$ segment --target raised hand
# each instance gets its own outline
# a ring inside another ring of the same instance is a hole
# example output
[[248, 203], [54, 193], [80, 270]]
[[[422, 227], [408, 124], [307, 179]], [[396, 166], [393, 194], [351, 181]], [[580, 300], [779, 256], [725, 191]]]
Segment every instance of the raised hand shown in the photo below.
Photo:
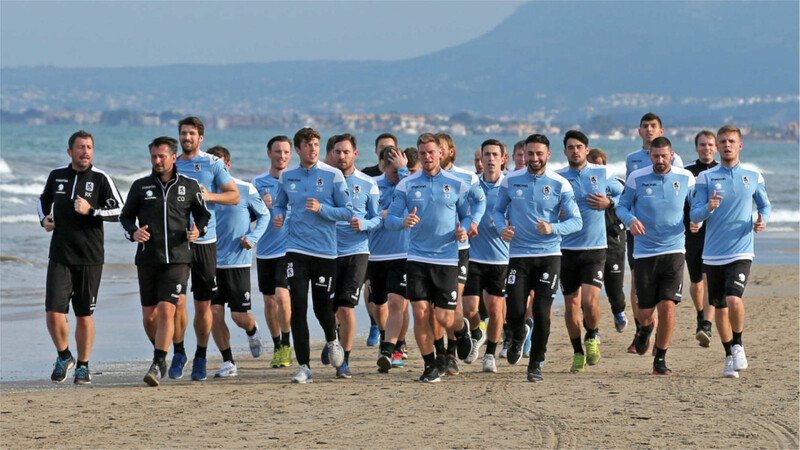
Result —
[[417, 209], [417, 207], [414, 207], [414, 208], [406, 217], [403, 221], [403, 226], [407, 228], [411, 228], [415, 226], [420, 220], [420, 218], [416, 215]]

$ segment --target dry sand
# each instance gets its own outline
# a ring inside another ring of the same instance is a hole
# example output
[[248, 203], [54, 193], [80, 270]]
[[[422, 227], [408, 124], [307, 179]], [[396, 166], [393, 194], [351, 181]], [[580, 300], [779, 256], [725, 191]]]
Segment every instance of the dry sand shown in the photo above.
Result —
[[[96, 376], [93, 387], [54, 386], [46, 382], [3, 383], [0, 406], [1, 446], [7, 448], [96, 447], [224, 447], [413, 448], [600, 447], [798, 448], [798, 266], [754, 266], [745, 301], [747, 312], [744, 340], [750, 366], [738, 379], [722, 379], [724, 353], [715, 333], [711, 348], [700, 348], [694, 338], [695, 314], [690, 300], [679, 305], [674, 336], [667, 358], [676, 375], [667, 378], [650, 375], [652, 357], [625, 353], [634, 331], [614, 332], [607, 304], [603, 303], [601, 362], [581, 374], [570, 375], [571, 349], [560, 312], [555, 313], [543, 383], [525, 382], [525, 360], [513, 367], [500, 359], [497, 374], [481, 373], [480, 359], [471, 365], [461, 364], [462, 374], [435, 385], [414, 382], [421, 372], [421, 358], [414, 347], [405, 369], [378, 375], [375, 365], [376, 348], [365, 348], [363, 339], [357, 339], [351, 360], [353, 380], [336, 380], [333, 369], [312, 361], [314, 384], [297, 386], [288, 382], [296, 368], [267, 369], [270, 354], [257, 359], [238, 355], [239, 379], [198, 382], [165, 380], [160, 388], [148, 388], [141, 382], [147, 363], [133, 371]], [[218, 360], [209, 363], [209, 373], [217, 368]]]

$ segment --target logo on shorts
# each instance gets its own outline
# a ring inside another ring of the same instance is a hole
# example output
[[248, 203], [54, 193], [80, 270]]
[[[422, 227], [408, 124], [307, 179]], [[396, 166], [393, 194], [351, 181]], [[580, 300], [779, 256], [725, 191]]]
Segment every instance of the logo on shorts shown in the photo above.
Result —
[[320, 177], [321, 178], [317, 178], [316, 183], [317, 186], [323, 186], [324, 183], [322, 178]]
[[457, 296], [457, 292], [456, 291], [452, 291], [450, 295], [452, 300], [456, 300]]
[[545, 195], [549, 195], [551, 192], [551, 187], [549, 186], [544, 186], [543, 191], [543, 192]]
[[85, 186], [86, 193], [87, 192], [92, 192], [94, 189], [94, 183], [92, 182], [87, 182]]
[[612, 270], [614, 271], [618, 271], [619, 269], [619, 265], [617, 264], [613, 264], [612, 266]]
[[597, 277], [600, 279], [604, 278], [603, 277], [603, 272], [601, 271], [597, 271]]
[[744, 274], [742, 273], [741, 272], [738, 276], [739, 281], [741, 282], [745, 282], [746, 278]]
[[420, 198], [422, 195], [420, 191], [417, 191], [414, 193], [415, 197]]
[[293, 268], [293, 263], [291, 262], [290, 261], [287, 265], [287, 277], [289, 278], [293, 277], [294, 273]]
[[64, 190], [64, 186], [63, 184], [59, 184], [57, 188], [58, 188], [58, 191], [62, 191]]
[[507, 278], [507, 284], [511, 285], [515, 283], [516, 273], [516, 269], [513, 269], [509, 271], [509, 274]]
[[353, 188], [353, 192], [357, 194], [361, 192], [361, 186], [359, 185], [355, 185]]
[[639, 168], [638, 164], [634, 164], [633, 167], [634, 171], [635, 170]]
[[444, 185], [443, 186], [443, 192], [447, 193], [451, 192], [451, 188], [450, 185], [446, 184]]
[[747, 175], [743, 175], [742, 178], [743, 183], [746, 184], [750, 184], [750, 181], [748, 176]]
[[244, 293], [244, 297], [245, 301], [249, 301], [250, 299], [250, 293], [251, 292], [247, 291]]
[[199, 163], [195, 163], [193, 166], [194, 173], [195, 172], [200, 172], [201, 170], [201, 165]]
[[549, 273], [545, 272], [546, 273], [543, 273], [542, 277], [544, 280], [548, 280], [549, 278]]
[[178, 189], [178, 194], [181, 195], [185, 195], [185, 186], [179, 186]]
[[466, 266], [462, 266], [464, 265], [460, 266], [460, 273], [462, 274], [466, 274], [467, 270]]
[[598, 181], [596, 176], [590, 176], [590, 182], [593, 184], [597, 184], [597, 180]]
[[517, 189], [519, 190], [516, 190], [516, 194], [517, 196], [521, 196], [523, 195], [523, 191], [521, 189]]
[[180, 284], [176, 284], [176, 292], [180, 293], [179, 292], [181, 291], [182, 285]]
[[296, 188], [296, 184], [295, 183], [291, 183], [290, 185], [290, 189], [293, 190]]

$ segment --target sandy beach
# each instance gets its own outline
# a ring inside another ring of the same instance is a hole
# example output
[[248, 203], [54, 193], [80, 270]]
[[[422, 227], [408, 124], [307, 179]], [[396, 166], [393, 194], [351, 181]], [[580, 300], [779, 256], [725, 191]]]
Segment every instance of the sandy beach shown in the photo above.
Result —
[[[43, 381], [12, 382], [0, 384], [0, 445], [5, 448], [92, 447], [96, 448], [213, 447], [373, 448], [396, 447], [480, 448], [589, 447], [798, 448], [798, 266], [754, 266], [745, 297], [747, 315], [744, 339], [750, 366], [738, 379], [722, 379], [724, 354], [715, 330], [711, 348], [700, 348], [694, 337], [694, 310], [685, 289], [685, 301], [678, 307], [675, 332], [667, 359], [675, 375], [667, 378], [650, 375], [652, 357], [626, 354], [633, 330], [618, 334], [613, 329], [607, 303], [603, 303], [601, 362], [580, 374], [570, 374], [571, 350], [560, 311], [555, 312], [543, 383], [525, 382], [525, 358], [515, 367], [500, 359], [497, 374], [481, 373], [480, 360], [471, 365], [461, 364], [461, 375], [433, 385], [415, 382], [422, 369], [421, 357], [413, 344], [406, 368], [381, 375], [375, 371], [376, 348], [366, 348], [363, 339], [357, 339], [351, 358], [352, 380], [334, 379], [334, 370], [313, 359], [314, 384], [296, 386], [288, 382], [296, 368], [268, 369], [269, 353], [256, 360], [245, 354], [237, 355], [239, 379], [200, 382], [165, 380], [160, 388], [148, 388], [140, 381], [148, 365], [96, 376], [92, 387], [60, 386]], [[211, 360], [208, 372], [215, 370], [220, 360]], [[311, 355], [320, 353], [318, 343]]]

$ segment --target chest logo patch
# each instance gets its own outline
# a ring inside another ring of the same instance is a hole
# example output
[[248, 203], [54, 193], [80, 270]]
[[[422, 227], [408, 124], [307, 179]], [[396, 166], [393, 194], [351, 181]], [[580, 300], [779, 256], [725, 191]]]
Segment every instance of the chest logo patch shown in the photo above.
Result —
[[321, 178], [317, 178], [316, 183], [317, 186], [323, 186], [323, 179]]
[[443, 192], [447, 193], [451, 192], [451, 188], [450, 185], [446, 184], [444, 185], [443, 186]]
[[361, 186], [359, 185], [355, 185], [353, 188], [354, 193], [358, 194], [359, 193], [361, 192]]
[[196, 172], [200, 172], [201, 170], [201, 165], [198, 163], [194, 163], [193, 167], [193, 171]]
[[551, 187], [549, 186], [544, 186], [543, 191], [543, 192], [545, 195], [549, 195], [551, 192]]
[[748, 176], [747, 175], [743, 175], [742, 178], [742, 182], [745, 184], [750, 184], [750, 181]]
[[420, 191], [415, 191], [414, 195], [416, 196], [414, 197], [420, 198], [422, 195]]
[[593, 184], [597, 184], [598, 181], [596, 176], [590, 176], [590, 182]]
[[57, 188], [59, 192], [64, 190], [64, 186], [63, 184], [59, 184]]
[[680, 189], [680, 183], [678, 181], [674, 181], [673, 183], [673, 187], [676, 191]]
[[178, 189], [178, 194], [181, 195], [185, 195], [185, 186], [179, 186]]
[[516, 195], [518, 196], [522, 196], [523, 192], [521, 189], [519, 189], [516, 191]]
[[94, 188], [94, 183], [92, 182], [87, 182], [85, 188], [86, 192], [93, 192]]

